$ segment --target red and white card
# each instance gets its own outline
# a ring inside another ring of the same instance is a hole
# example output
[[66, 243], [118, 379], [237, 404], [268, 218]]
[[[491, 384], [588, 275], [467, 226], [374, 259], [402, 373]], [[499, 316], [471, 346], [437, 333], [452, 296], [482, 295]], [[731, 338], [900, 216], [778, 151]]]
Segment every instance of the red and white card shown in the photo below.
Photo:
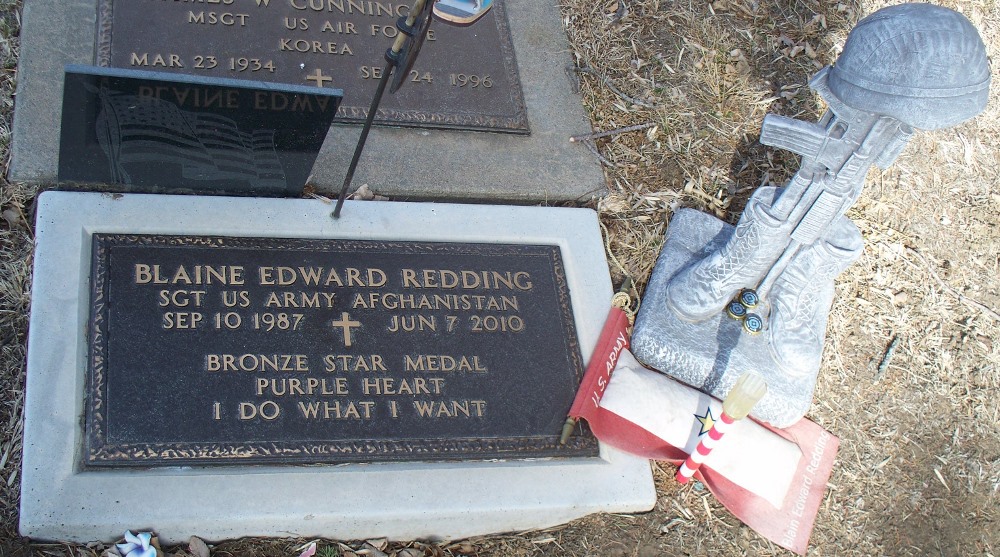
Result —
[[[805, 554], [815, 518], [829, 478], [840, 439], [805, 418], [783, 431], [746, 419], [736, 422], [695, 475], [731, 513], [767, 539], [801, 555]], [[635, 455], [680, 464], [721, 414], [721, 402], [667, 376], [643, 367], [628, 351], [627, 319], [621, 310], [612, 310], [571, 411], [570, 416], [586, 419], [595, 435], [603, 442]]]

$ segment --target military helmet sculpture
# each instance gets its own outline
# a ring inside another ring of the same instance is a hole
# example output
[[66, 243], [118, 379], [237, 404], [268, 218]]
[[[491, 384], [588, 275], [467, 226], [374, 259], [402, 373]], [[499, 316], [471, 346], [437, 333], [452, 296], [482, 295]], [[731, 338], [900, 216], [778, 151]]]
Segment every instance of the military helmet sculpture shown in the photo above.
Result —
[[950, 127], [977, 115], [987, 103], [990, 81], [990, 69], [985, 47], [975, 27], [961, 14], [949, 9], [929, 4], [904, 4], [883, 9], [863, 19], [849, 35], [842, 52], [831, 69], [828, 81], [831, 92], [847, 105], [857, 109], [891, 116], [917, 129], [932, 130]]

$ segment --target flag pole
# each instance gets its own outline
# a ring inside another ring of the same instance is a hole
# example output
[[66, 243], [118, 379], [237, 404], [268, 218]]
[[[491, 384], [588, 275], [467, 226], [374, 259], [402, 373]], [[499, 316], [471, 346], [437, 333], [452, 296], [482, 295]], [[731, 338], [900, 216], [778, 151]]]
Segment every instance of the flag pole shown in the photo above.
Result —
[[[345, 200], [374, 120], [377, 111], [393, 71], [410, 52], [405, 55], [401, 55], [407, 42], [414, 36], [414, 25], [424, 9], [427, 0], [415, 0], [414, 4], [404, 22], [402, 19], [396, 24], [400, 31], [397, 35], [392, 47], [386, 51], [385, 56], [386, 63], [376, 91], [366, 117], [359, 139], [338, 197], [337, 203], [333, 213], [333, 218], [339, 218]], [[420, 38], [415, 39], [419, 42], [416, 49], [411, 53], [414, 58], [429, 27], [429, 19], [427, 24], [422, 26]], [[431, 18], [429, 11], [425, 17]], [[393, 91], [399, 88], [395, 85]]]

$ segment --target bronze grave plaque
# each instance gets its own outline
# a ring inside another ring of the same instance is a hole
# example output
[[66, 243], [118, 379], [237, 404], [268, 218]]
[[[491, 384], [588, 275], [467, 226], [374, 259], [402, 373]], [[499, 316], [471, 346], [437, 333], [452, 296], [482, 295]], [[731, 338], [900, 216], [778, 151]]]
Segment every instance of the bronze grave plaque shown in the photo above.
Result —
[[[97, 62], [102, 66], [186, 73], [206, 77], [223, 77], [344, 89], [345, 95], [338, 117], [344, 121], [363, 121], [384, 65], [384, 53], [397, 33], [395, 21], [410, 10], [408, 1], [346, 0], [99, 0]], [[391, 125], [491, 131], [528, 134], [528, 122], [504, 2], [497, 0], [489, 13], [473, 25], [459, 28], [436, 20], [403, 89], [384, 98], [375, 122]]]
[[95, 234], [93, 239], [84, 466], [159, 466], [264, 463], [268, 464], [596, 456], [597, 441], [586, 432], [560, 447], [558, 437], [584, 371], [560, 252], [558, 246]]

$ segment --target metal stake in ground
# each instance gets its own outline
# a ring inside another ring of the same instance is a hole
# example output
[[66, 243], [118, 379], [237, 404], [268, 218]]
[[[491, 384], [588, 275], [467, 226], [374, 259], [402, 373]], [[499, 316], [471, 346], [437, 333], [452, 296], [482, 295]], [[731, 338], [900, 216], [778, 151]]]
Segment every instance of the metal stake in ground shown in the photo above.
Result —
[[[399, 18], [396, 23], [399, 32], [391, 48], [386, 51], [385, 56], [386, 63], [370, 106], [354, 153], [346, 174], [332, 218], [339, 218], [342, 207], [351, 184], [375, 116], [392, 73], [396, 74], [390, 90], [394, 94], [405, 81], [405, 77], [415, 61], [429, 29], [434, 0], [415, 0], [408, 16]], [[392, 72], [398, 66], [403, 66], [403, 71]]]
[[723, 402], [723, 409], [720, 419], [715, 421], [707, 435], [703, 437], [695, 449], [678, 469], [675, 477], [679, 483], [686, 483], [695, 473], [706, 459], [708, 455], [734, 423], [746, 417], [754, 405], [766, 394], [767, 388], [765, 382], [760, 376], [753, 373], [746, 373], [740, 377]]

